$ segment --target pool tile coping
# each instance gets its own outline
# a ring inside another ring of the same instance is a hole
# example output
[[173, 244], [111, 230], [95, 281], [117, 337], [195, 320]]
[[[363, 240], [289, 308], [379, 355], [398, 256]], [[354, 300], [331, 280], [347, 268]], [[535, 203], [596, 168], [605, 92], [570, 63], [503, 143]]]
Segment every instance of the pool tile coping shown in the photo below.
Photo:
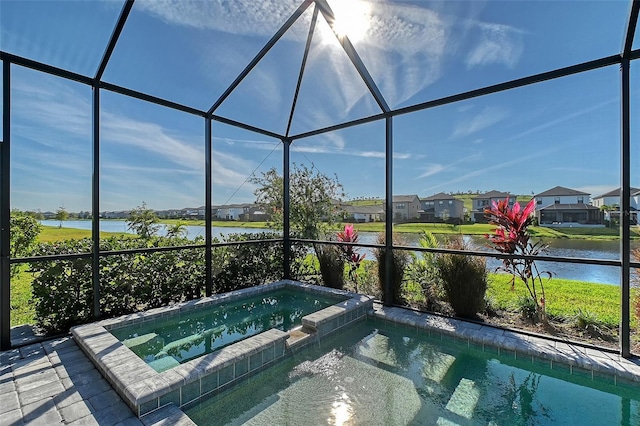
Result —
[[284, 280], [269, 284], [235, 291], [174, 305], [75, 327], [71, 331], [80, 348], [87, 354], [102, 374], [134, 411], [140, 417], [171, 404], [180, 407], [193, 403], [200, 398], [223, 389], [268, 367], [284, 356], [290, 348], [287, 342], [290, 334], [274, 328], [234, 343], [212, 353], [200, 357], [160, 373], [157, 372], [111, 334], [110, 330], [141, 322], [145, 323], [211, 305], [225, 303], [286, 287], [309, 292], [341, 296], [347, 299], [304, 317], [302, 326], [314, 337], [295, 343], [295, 350], [366, 316], [373, 306], [373, 298], [355, 293], [288, 280]]
[[485, 345], [517, 355], [525, 356], [552, 364], [556, 362], [584, 369], [596, 374], [603, 374], [640, 384], [640, 359], [636, 358], [627, 359], [617, 354], [603, 351], [566, 342], [557, 341], [484, 325], [396, 307], [387, 307], [375, 302], [370, 316], [425, 331], [438, 333], [471, 344]]

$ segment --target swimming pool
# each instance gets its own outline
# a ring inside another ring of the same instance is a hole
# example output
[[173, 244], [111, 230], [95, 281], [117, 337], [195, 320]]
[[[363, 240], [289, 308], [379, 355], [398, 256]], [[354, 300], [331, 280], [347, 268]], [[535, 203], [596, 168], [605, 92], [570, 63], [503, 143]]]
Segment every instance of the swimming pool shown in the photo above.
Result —
[[[212, 393], [218, 392], [265, 369], [290, 353], [364, 318], [373, 307], [373, 297], [287, 280], [248, 288], [167, 307], [75, 327], [71, 331], [78, 345], [136, 414], [142, 416], [169, 405], [181, 407]], [[171, 331], [162, 335], [165, 324]], [[122, 333], [122, 342], [114, 335]], [[300, 328], [289, 329], [300, 322]], [[143, 353], [141, 358], [134, 352]]]
[[441, 425], [518, 425], [542, 424], [581, 425], [640, 425], [640, 384], [581, 368], [499, 349], [494, 346], [477, 345], [436, 333], [430, 335], [420, 330], [377, 319], [357, 323], [327, 339], [320, 345], [307, 348], [290, 358], [285, 359], [243, 383], [185, 409], [186, 414], [199, 425], [218, 424], [278, 425], [329, 424], [403, 425], [408, 424]]
[[345, 295], [340, 295], [294, 291], [289, 287], [222, 304], [218, 304], [153, 321], [140, 322], [111, 330], [112, 334], [156, 371], [161, 372], [193, 359], [220, 349], [230, 344], [273, 328], [284, 331], [288, 331], [302, 324], [302, 317], [347, 299]]

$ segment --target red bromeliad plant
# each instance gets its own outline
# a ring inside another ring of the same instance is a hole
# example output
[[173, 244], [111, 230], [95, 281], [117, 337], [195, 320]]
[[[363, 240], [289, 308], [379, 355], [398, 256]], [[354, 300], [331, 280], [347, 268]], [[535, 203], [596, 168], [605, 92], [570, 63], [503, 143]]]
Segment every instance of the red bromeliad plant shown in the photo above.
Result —
[[[357, 253], [357, 248], [355, 248], [351, 245], [340, 245], [339, 247], [344, 258], [349, 265], [349, 277], [354, 283], [356, 287], [356, 293], [357, 291], [357, 270], [359, 267], [366, 254], [361, 254]], [[336, 235], [339, 242], [348, 243], [358, 243], [358, 234], [357, 230], [354, 230], [353, 225], [346, 224], [343, 231], [339, 231]]]
[[[532, 199], [523, 209], [518, 202], [514, 202], [512, 207], [509, 206], [509, 198], [497, 202], [493, 202], [491, 207], [484, 210], [490, 224], [497, 225], [493, 235], [486, 234], [485, 237], [490, 241], [489, 246], [501, 253], [522, 256], [537, 256], [549, 246], [541, 241], [532, 244], [529, 229], [533, 222], [533, 213], [535, 209], [535, 199]], [[539, 271], [533, 258], [503, 258], [503, 266], [498, 268], [512, 275], [511, 284], [514, 289], [517, 276], [523, 282], [527, 289], [531, 300], [535, 305], [538, 319], [545, 320], [545, 293], [542, 275], [547, 275], [549, 280], [552, 274], [547, 271]]]

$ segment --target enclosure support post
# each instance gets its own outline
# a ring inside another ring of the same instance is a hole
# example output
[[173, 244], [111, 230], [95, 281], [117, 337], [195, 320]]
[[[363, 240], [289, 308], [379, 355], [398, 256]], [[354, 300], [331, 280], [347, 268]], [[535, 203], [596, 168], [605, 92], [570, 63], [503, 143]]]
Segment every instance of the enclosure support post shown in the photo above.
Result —
[[0, 145], [0, 351], [11, 349], [10, 304], [11, 291], [10, 286], [11, 282], [10, 271], [10, 87], [10, 62], [5, 60], [3, 64], [3, 133]]
[[291, 139], [286, 138], [282, 139], [283, 145], [283, 270], [284, 279], [291, 279], [291, 270], [290, 266], [291, 250], [290, 223], [290, 151]]
[[630, 354], [630, 163], [630, 90], [629, 79], [630, 61], [627, 57], [622, 59], [621, 68], [621, 162], [621, 179], [620, 204], [621, 214], [620, 229], [621, 245], [620, 249], [621, 261], [621, 312], [620, 335], [620, 355], [629, 358]]
[[213, 264], [212, 253], [212, 169], [212, 120], [208, 116], [205, 120], [205, 288], [206, 296], [211, 296], [213, 292], [213, 283], [212, 268]]
[[383, 301], [386, 306], [390, 306], [394, 303], [393, 292], [392, 272], [393, 246], [393, 131], [392, 126], [393, 122], [393, 118], [389, 116], [386, 120], [386, 173], [385, 171], [386, 181], [385, 210], [385, 252], [385, 281], [383, 285], [384, 289], [384, 299]]
[[100, 214], [99, 210], [100, 206], [100, 200], [99, 196], [100, 192], [100, 122], [100, 93], [99, 82], [95, 81], [92, 90], [93, 99], [92, 108], [92, 211], [92, 277], [93, 299], [93, 314], [94, 318], [99, 318], [101, 313], [100, 304], [100, 223]]

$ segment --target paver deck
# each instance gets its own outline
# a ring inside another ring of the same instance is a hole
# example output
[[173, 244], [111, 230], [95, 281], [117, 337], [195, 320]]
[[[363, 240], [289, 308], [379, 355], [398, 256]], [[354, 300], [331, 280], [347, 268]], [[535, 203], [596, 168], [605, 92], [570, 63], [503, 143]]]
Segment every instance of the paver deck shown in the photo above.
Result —
[[24, 425], [113, 425], [188, 425], [193, 424], [178, 408], [157, 412], [142, 423], [117, 394], [80, 349], [71, 337], [64, 337], [40, 343], [36, 343], [0, 353], [0, 426]]

